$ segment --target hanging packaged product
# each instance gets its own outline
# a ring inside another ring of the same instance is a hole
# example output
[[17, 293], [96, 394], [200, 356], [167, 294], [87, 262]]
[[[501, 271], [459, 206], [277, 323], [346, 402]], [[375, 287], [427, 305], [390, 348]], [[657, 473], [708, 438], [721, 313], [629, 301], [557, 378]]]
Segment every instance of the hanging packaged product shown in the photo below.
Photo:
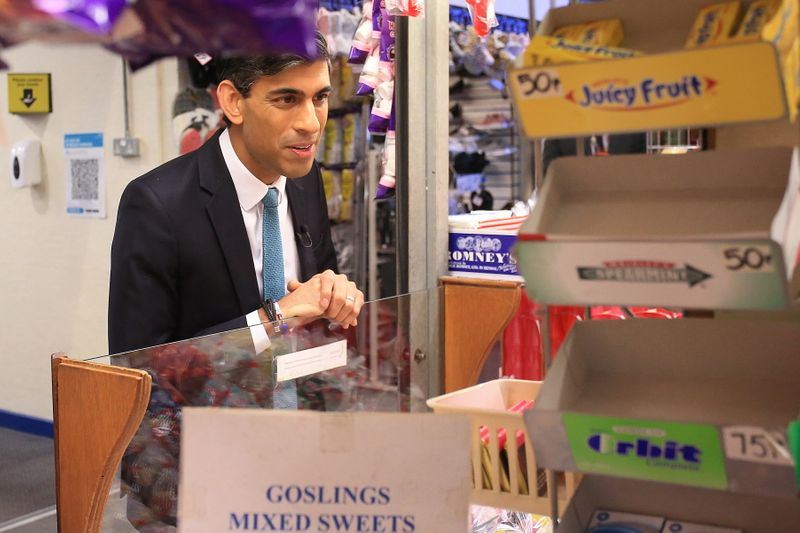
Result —
[[483, 37], [487, 36], [492, 28], [498, 25], [498, 22], [495, 11], [495, 0], [467, 0], [468, 8], [472, 18], [474, 31], [478, 36]]
[[385, 0], [388, 13], [392, 15], [401, 16], [418, 17], [424, 15], [424, 4], [423, 0]]
[[396, 165], [395, 160], [395, 114], [394, 109], [392, 109], [385, 141], [383, 156], [383, 174], [380, 179], [377, 188], [375, 198], [380, 199], [390, 198], [394, 196], [396, 183], [395, 174]]
[[371, 51], [369, 56], [364, 64], [358, 83], [355, 94], [358, 96], [366, 96], [372, 94], [376, 86], [380, 84], [379, 72], [380, 68], [379, 47], [375, 46]]
[[363, 5], [362, 18], [358, 26], [354, 36], [348, 60], [352, 64], [363, 64], [369, 55], [373, 45], [372, 39], [373, 29], [372, 15], [373, 5], [372, 0], [366, 0]]
[[621, 21], [618, 19], [609, 19], [605, 20], [600, 20], [584, 24], [580, 24], [565, 26], [558, 28], [553, 32], [552, 36], [574, 41], [582, 44], [600, 46], [610, 46], [615, 47], [620, 45], [624, 38], [624, 33]]
[[637, 51], [601, 45], [587, 45], [557, 37], [537, 36], [532, 38], [530, 43], [519, 59], [523, 67], [536, 67], [550, 65], [613, 59], [622, 59], [642, 55]]
[[685, 48], [694, 48], [722, 44], [727, 40], [738, 21], [740, 13], [740, 1], [718, 3], [707, 6], [700, 10], [685, 44]]
[[375, 98], [370, 115], [368, 128], [371, 133], [382, 135], [386, 133], [389, 125], [389, 119], [391, 115], [393, 107], [394, 89], [394, 81], [387, 81], [380, 84], [375, 92]]
[[385, 81], [394, 78], [395, 44], [396, 40], [395, 19], [394, 15], [389, 14], [388, 11], [381, 9], [380, 39], [379, 43], [380, 75], [381, 79]]
[[108, 34], [126, 6], [126, 0], [73, 0], [69, 2], [56, 2], [39, 0], [32, 2], [36, 9], [53, 15], [85, 31], [102, 34]]
[[364, 96], [372, 94], [374, 90], [380, 83], [380, 43], [382, 15], [381, 2], [376, 0], [372, 5], [371, 28], [372, 28], [371, 41], [371, 45], [368, 57], [366, 58], [356, 91], [356, 95], [360, 96]]
[[779, 9], [782, 0], [755, 0], [748, 8], [736, 34], [730, 38], [729, 42], [754, 42], [761, 39], [763, 29]]

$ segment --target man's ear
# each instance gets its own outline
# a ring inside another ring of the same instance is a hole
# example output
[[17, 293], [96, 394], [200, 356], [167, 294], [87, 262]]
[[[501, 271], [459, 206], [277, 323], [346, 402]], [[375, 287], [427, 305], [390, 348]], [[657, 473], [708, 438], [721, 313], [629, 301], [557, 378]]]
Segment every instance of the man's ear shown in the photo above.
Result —
[[225, 115], [232, 124], [239, 125], [242, 123], [243, 119], [241, 108], [244, 98], [230, 80], [222, 80], [217, 87], [217, 95], [220, 107]]

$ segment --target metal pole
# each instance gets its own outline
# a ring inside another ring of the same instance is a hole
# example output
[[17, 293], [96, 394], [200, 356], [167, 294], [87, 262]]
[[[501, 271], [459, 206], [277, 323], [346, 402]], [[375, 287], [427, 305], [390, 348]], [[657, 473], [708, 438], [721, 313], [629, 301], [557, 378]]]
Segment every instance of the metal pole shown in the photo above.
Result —
[[395, 86], [394, 106], [396, 123], [396, 151], [395, 155], [396, 167], [396, 277], [398, 294], [406, 294], [409, 290], [408, 270], [409, 266], [409, 237], [408, 233], [409, 223], [409, 193], [408, 188], [409, 182], [408, 141], [410, 132], [408, 103], [409, 92], [408, 88], [409, 62], [408, 21], [407, 17], [396, 17], [395, 22], [396, 35]]

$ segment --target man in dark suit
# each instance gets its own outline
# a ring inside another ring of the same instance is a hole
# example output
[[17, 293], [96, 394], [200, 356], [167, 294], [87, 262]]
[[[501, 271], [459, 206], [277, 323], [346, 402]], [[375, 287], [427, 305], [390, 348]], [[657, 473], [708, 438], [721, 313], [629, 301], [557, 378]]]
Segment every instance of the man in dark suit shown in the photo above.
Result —
[[328, 51], [323, 36], [317, 35], [318, 59], [288, 54], [234, 58], [221, 62], [218, 95], [228, 127], [195, 151], [168, 162], [131, 182], [122, 195], [111, 253], [111, 273], [109, 307], [109, 353], [116, 353], [268, 321], [262, 302], [268, 298], [277, 302], [284, 316], [323, 316], [347, 326], [354, 325], [365, 297], [352, 282], [336, 273], [337, 263], [331, 237], [323, 186], [314, 154], [327, 119], [330, 84]]

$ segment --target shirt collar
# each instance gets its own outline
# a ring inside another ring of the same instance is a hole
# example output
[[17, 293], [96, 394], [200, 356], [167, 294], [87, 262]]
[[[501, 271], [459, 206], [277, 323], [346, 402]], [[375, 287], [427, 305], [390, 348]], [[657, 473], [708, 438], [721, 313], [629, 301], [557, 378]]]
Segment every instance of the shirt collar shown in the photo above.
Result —
[[229, 130], [225, 129], [219, 137], [219, 142], [223, 157], [234, 184], [241, 208], [246, 211], [251, 210], [262, 201], [270, 186], [278, 189], [281, 201], [285, 197], [286, 177], [281, 175], [272, 185], [267, 185], [250, 172], [237, 156], [230, 140]]

